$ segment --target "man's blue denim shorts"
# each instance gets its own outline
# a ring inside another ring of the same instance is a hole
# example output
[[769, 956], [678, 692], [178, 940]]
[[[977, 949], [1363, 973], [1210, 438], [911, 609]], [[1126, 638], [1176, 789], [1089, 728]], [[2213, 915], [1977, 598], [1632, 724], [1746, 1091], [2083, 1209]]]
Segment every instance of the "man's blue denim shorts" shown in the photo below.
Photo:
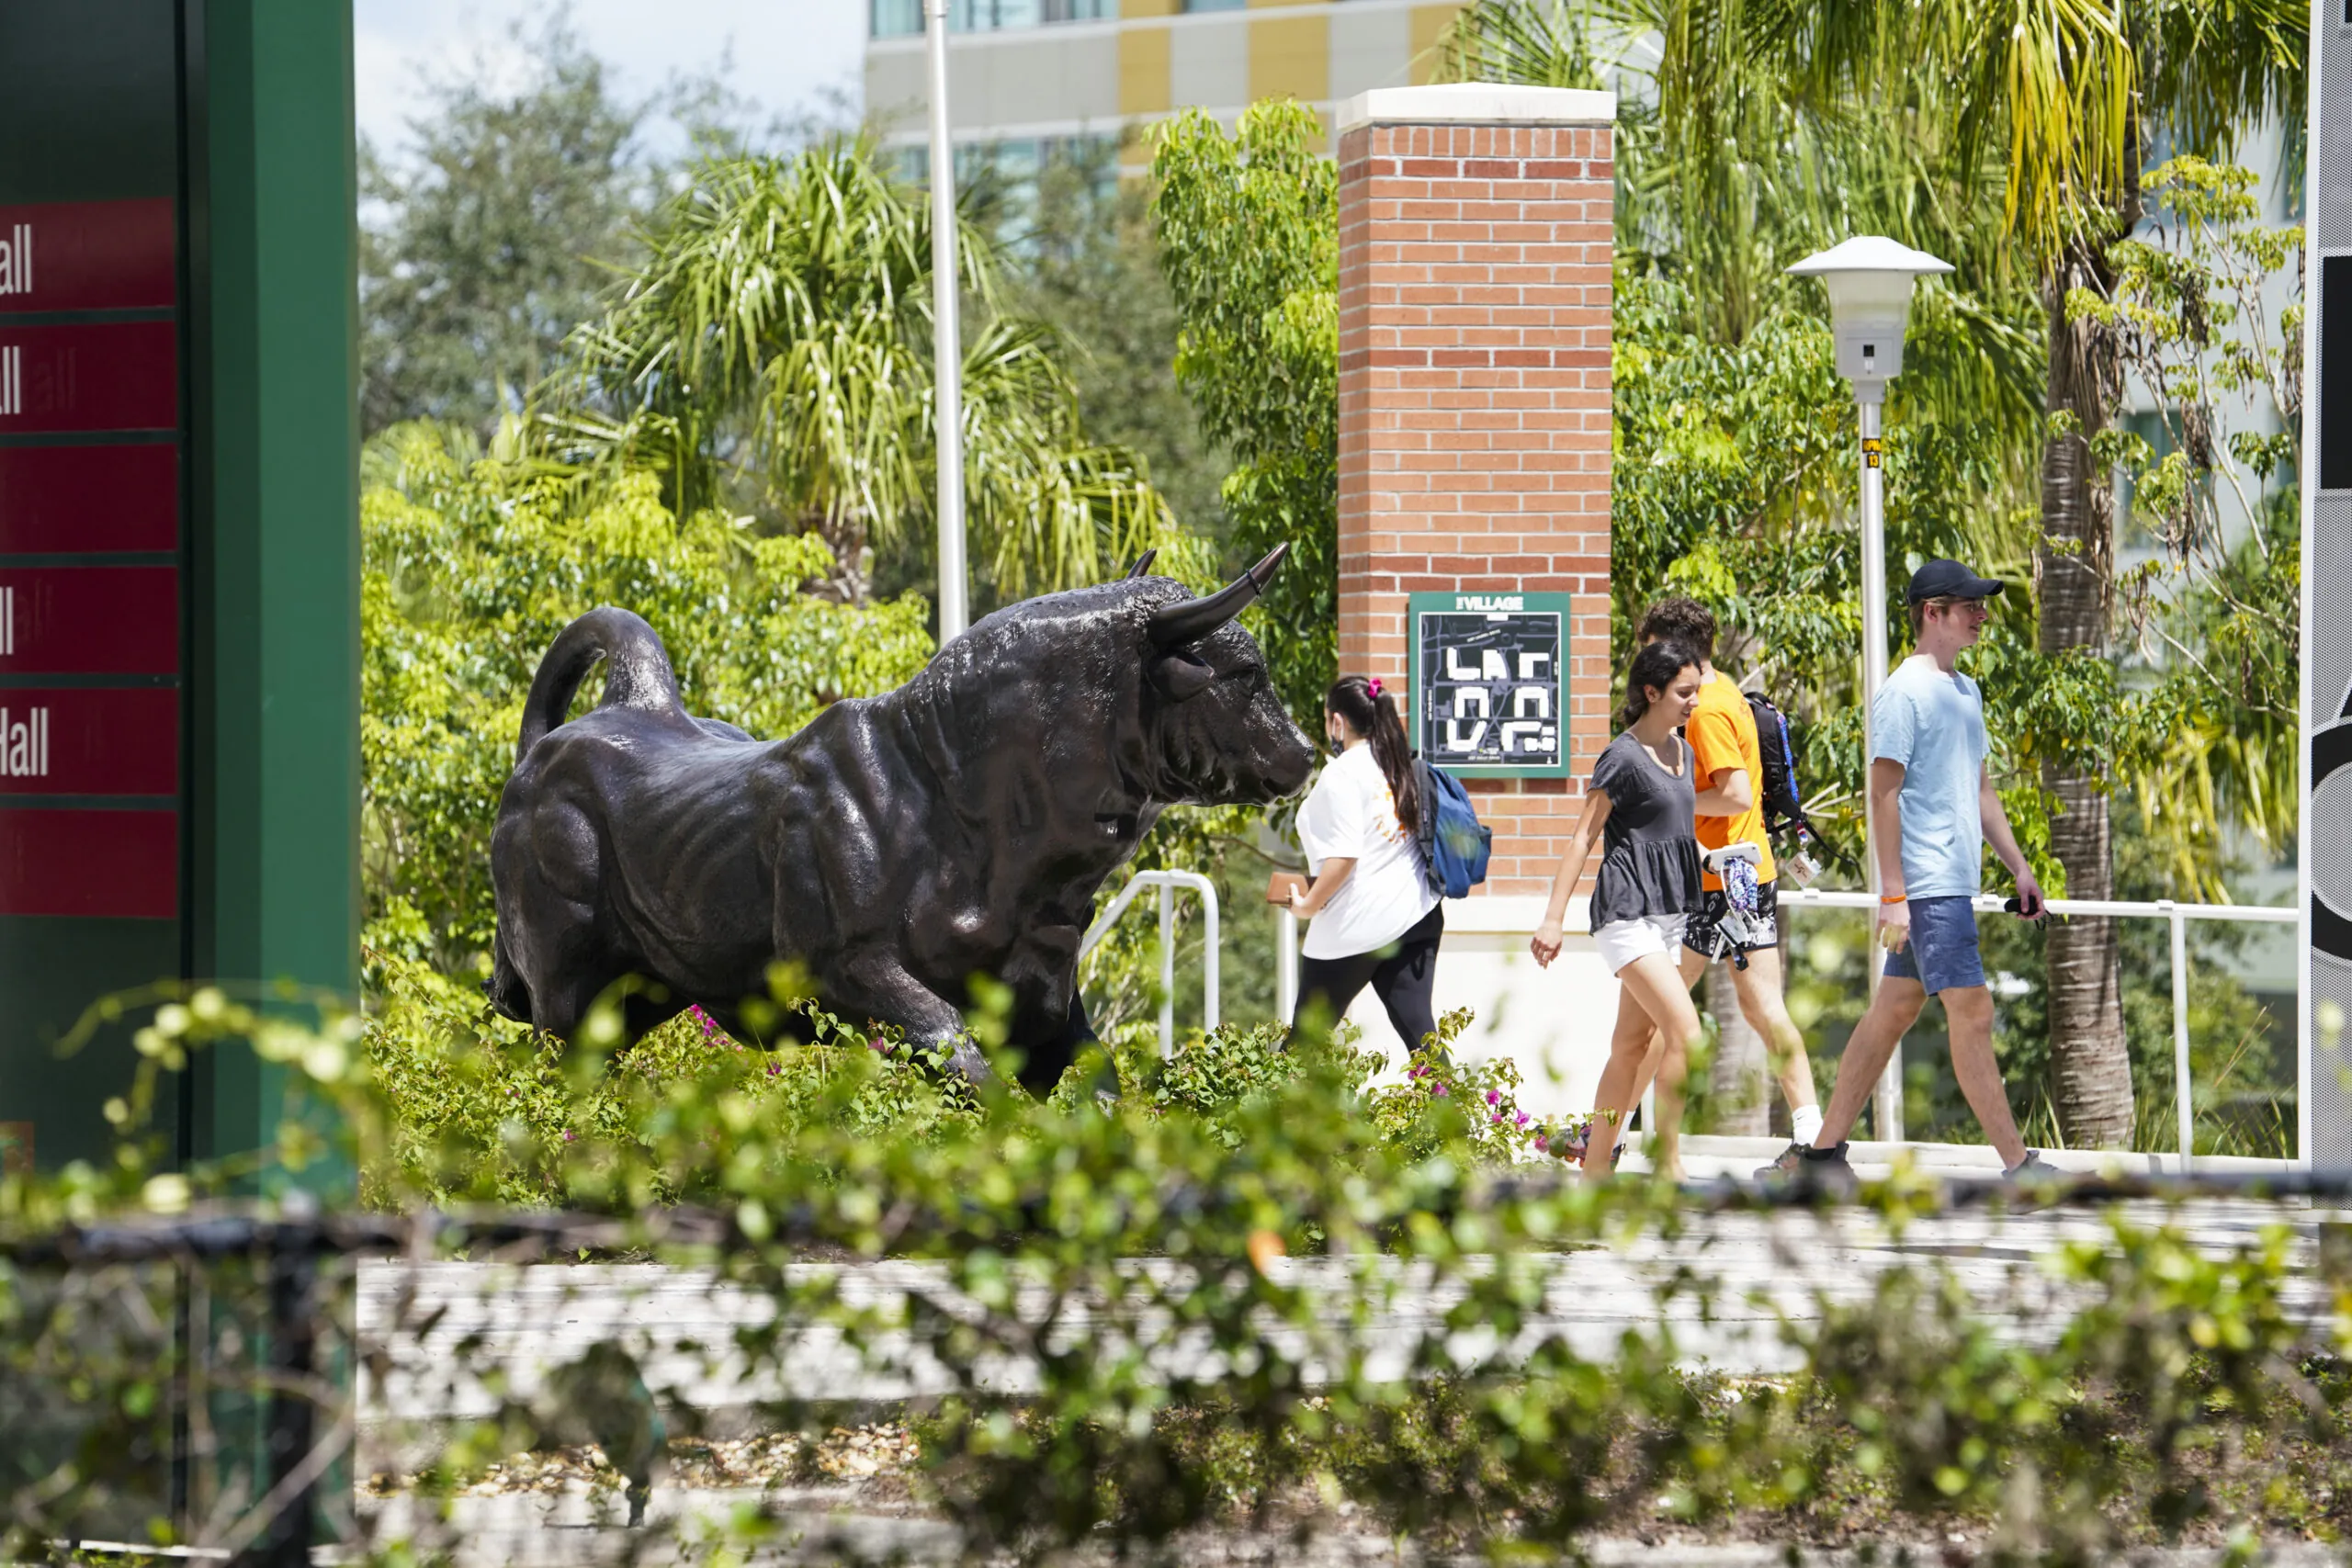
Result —
[[1905, 949], [1888, 955], [1883, 972], [1889, 977], [1918, 980], [1930, 996], [1951, 988], [1985, 985], [1973, 900], [1964, 895], [1910, 899], [1910, 937]]

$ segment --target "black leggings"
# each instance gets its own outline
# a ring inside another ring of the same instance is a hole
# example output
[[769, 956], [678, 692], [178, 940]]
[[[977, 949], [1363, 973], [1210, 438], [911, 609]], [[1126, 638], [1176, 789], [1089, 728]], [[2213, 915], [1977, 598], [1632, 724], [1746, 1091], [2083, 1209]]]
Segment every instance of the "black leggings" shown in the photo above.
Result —
[[1368, 983], [1373, 987], [1409, 1052], [1419, 1052], [1437, 1027], [1431, 1001], [1436, 957], [1443, 929], [1442, 902], [1392, 945], [1363, 953], [1330, 959], [1306, 957], [1301, 961], [1297, 1010], [1293, 1021], [1294, 1032], [1303, 1032], [1311, 1020], [1320, 1024], [1325, 1037]]

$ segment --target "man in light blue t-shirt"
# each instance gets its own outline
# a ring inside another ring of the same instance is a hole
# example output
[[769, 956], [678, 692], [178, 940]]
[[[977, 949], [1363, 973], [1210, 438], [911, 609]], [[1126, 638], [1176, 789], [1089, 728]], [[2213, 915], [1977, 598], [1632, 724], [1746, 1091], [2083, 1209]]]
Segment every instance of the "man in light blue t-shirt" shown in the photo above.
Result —
[[2042, 893], [2015, 839], [1986, 765], [1988, 748], [1979, 688], [1955, 667], [1958, 655], [1977, 641], [2002, 581], [1980, 577], [1955, 561], [1936, 559], [1913, 573], [1907, 594], [1916, 652], [1888, 677], [1871, 707], [1871, 792], [1882, 891], [1876, 931], [1890, 953], [1878, 994], [1849, 1040], [1820, 1133], [1798, 1164], [1797, 1180], [1825, 1186], [1852, 1183], [1845, 1140], [1895, 1049], [1932, 993], [1945, 1005], [1953, 1067], [1962, 1090], [2011, 1176], [2041, 1168], [2038, 1155], [2022, 1145], [1990, 1043], [1994, 1010], [1979, 953], [1974, 911], [1983, 845], [1988, 842], [2015, 878], [2019, 912], [2030, 919], [2041, 914]]

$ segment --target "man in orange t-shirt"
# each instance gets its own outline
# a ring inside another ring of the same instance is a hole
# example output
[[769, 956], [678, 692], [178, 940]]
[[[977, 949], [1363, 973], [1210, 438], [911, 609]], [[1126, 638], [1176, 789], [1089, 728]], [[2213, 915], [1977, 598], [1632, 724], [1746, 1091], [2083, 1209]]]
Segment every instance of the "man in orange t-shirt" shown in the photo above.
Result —
[[[1638, 631], [1642, 643], [1673, 639], [1699, 655], [1702, 683], [1698, 705], [1684, 730], [1696, 763], [1696, 831], [1702, 852], [1743, 841], [1758, 846], [1758, 914], [1770, 925], [1775, 915], [1777, 866], [1765, 830], [1761, 802], [1762, 756], [1753, 713], [1737, 685], [1711, 664], [1718, 628], [1712, 611], [1689, 598], [1671, 598], [1650, 606]], [[1742, 1014], [1766, 1043], [1775, 1077], [1790, 1106], [1794, 1140], [1758, 1177], [1792, 1168], [1821, 1127], [1821, 1114], [1803, 1036], [1785, 1010], [1780, 951], [1775, 943], [1748, 944], [1731, 942], [1717, 927], [1728, 909], [1719, 877], [1710, 871], [1703, 876], [1705, 906], [1687, 924], [1679, 967], [1686, 984], [1695, 984], [1717, 953], [1745, 953], [1748, 963], [1731, 971]]]

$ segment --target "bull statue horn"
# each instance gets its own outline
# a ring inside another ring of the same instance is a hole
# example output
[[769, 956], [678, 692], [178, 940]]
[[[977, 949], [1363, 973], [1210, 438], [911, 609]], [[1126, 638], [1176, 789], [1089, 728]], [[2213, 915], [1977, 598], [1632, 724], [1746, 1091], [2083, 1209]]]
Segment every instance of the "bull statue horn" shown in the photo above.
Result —
[[1158, 553], [1158, 547], [1147, 550], [1136, 559], [1125, 575], [1129, 580], [1141, 578], [1148, 573]]
[[1196, 640], [1235, 617], [1260, 595], [1282, 563], [1290, 547], [1287, 542], [1277, 547], [1223, 590], [1206, 597], [1181, 601], [1159, 607], [1151, 616], [1148, 630], [1153, 644], [1160, 649], [1175, 648]]

